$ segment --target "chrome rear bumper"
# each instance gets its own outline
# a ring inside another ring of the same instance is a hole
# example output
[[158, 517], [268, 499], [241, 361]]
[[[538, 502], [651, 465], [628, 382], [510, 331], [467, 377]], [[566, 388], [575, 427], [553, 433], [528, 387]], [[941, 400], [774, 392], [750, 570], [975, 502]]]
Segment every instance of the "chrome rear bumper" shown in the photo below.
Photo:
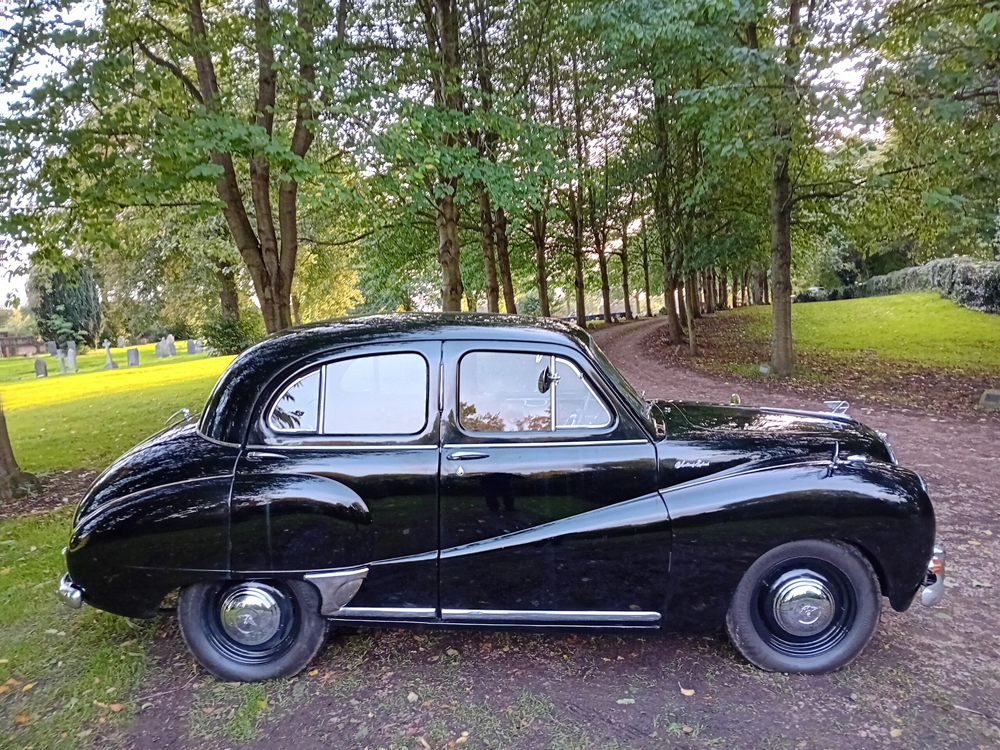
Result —
[[77, 609], [81, 608], [83, 602], [82, 598], [83, 590], [75, 585], [67, 572], [60, 580], [58, 592], [64, 599], [64, 603], [69, 607], [73, 609]]
[[927, 565], [927, 570], [920, 598], [923, 606], [933, 606], [939, 604], [943, 598], [945, 591], [945, 552], [942, 547], [935, 545], [932, 556]]

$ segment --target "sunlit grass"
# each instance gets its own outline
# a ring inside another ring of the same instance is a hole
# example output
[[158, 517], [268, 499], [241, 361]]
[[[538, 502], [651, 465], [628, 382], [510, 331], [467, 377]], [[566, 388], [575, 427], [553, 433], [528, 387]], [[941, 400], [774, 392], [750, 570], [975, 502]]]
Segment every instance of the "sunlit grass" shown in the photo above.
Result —
[[[793, 340], [799, 351], [836, 354], [872, 350], [884, 359], [921, 366], [983, 371], [1000, 371], [1000, 316], [968, 310], [934, 293], [916, 293], [861, 299], [796, 304], [792, 306]], [[748, 333], [765, 340], [769, 335], [771, 322], [770, 307], [739, 308], [728, 314], [752, 316], [755, 320]]]
[[17, 382], [0, 386], [14, 450], [20, 464], [27, 471], [44, 473], [73, 468], [102, 469], [120, 454], [160, 428], [168, 417], [182, 407], [199, 412], [220, 375], [232, 358], [196, 356], [164, 360], [165, 365], [84, 373], [76, 375]]

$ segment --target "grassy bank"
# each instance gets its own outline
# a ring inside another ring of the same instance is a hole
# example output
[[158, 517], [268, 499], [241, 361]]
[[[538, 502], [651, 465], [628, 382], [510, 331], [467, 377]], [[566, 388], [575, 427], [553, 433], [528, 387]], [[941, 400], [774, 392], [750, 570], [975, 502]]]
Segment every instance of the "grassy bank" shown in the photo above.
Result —
[[[797, 304], [792, 306], [793, 334], [795, 346], [802, 352], [822, 354], [849, 354], [870, 350], [884, 360], [923, 367], [943, 367], [951, 369], [1000, 371], [1000, 316], [968, 310], [934, 293], [916, 293], [881, 297]], [[724, 315], [746, 316], [753, 321], [746, 331], [754, 338], [766, 341], [770, 335], [771, 316], [769, 307], [749, 307], [732, 311]]]

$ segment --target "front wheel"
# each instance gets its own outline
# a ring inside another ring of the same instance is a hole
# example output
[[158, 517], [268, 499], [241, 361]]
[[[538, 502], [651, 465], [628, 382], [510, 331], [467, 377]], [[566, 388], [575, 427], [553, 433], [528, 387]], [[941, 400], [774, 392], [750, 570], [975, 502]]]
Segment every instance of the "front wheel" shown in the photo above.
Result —
[[255, 682], [291, 676], [302, 670], [323, 645], [327, 631], [327, 620], [320, 615], [319, 595], [314, 587], [303, 581], [223, 581], [190, 585], [181, 591], [178, 604], [178, 619], [184, 641], [197, 660], [208, 671], [224, 681]]
[[881, 588], [871, 565], [856, 548], [837, 542], [809, 540], [784, 544], [762, 555], [747, 571], [734, 594], [727, 616], [727, 629], [734, 644], [750, 662], [767, 671], [820, 674], [840, 669], [858, 656], [870, 640], [878, 624], [882, 603]]

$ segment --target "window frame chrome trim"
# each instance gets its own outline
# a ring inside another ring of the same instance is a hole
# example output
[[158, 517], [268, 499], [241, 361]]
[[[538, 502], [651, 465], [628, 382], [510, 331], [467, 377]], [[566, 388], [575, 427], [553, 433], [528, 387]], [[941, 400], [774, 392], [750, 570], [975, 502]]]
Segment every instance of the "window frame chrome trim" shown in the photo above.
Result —
[[581, 380], [592, 396], [601, 404], [609, 418], [609, 422], [599, 425], [573, 425], [559, 426], [554, 398], [553, 403], [553, 417], [554, 431], [565, 430], [605, 430], [615, 425], [615, 416], [602, 397], [597, 393], [584, 372], [570, 359], [553, 355], [553, 374], [558, 377], [553, 389], [557, 390], [561, 379], [557, 376], [556, 365], [557, 360], [561, 360], [567, 364]]
[[272, 451], [276, 450], [289, 451], [321, 451], [344, 450], [438, 450], [439, 446], [435, 444], [398, 445], [392, 444], [344, 444], [330, 443], [328, 444], [293, 445], [275, 445], [249, 444], [244, 448], [248, 451], [253, 450], [265, 450]]
[[[632, 438], [616, 440], [573, 440], [527, 441], [522, 438], [508, 442], [475, 442], [453, 443], [443, 444], [442, 449], [446, 450], [463, 448], [467, 449], [476, 447], [481, 448], [528, 447], [536, 448], [545, 447], [579, 447], [625, 445], [645, 445], [651, 442], [647, 439]], [[520, 436], [532, 433], [511, 433]], [[553, 433], [539, 433], [547, 436]]]

